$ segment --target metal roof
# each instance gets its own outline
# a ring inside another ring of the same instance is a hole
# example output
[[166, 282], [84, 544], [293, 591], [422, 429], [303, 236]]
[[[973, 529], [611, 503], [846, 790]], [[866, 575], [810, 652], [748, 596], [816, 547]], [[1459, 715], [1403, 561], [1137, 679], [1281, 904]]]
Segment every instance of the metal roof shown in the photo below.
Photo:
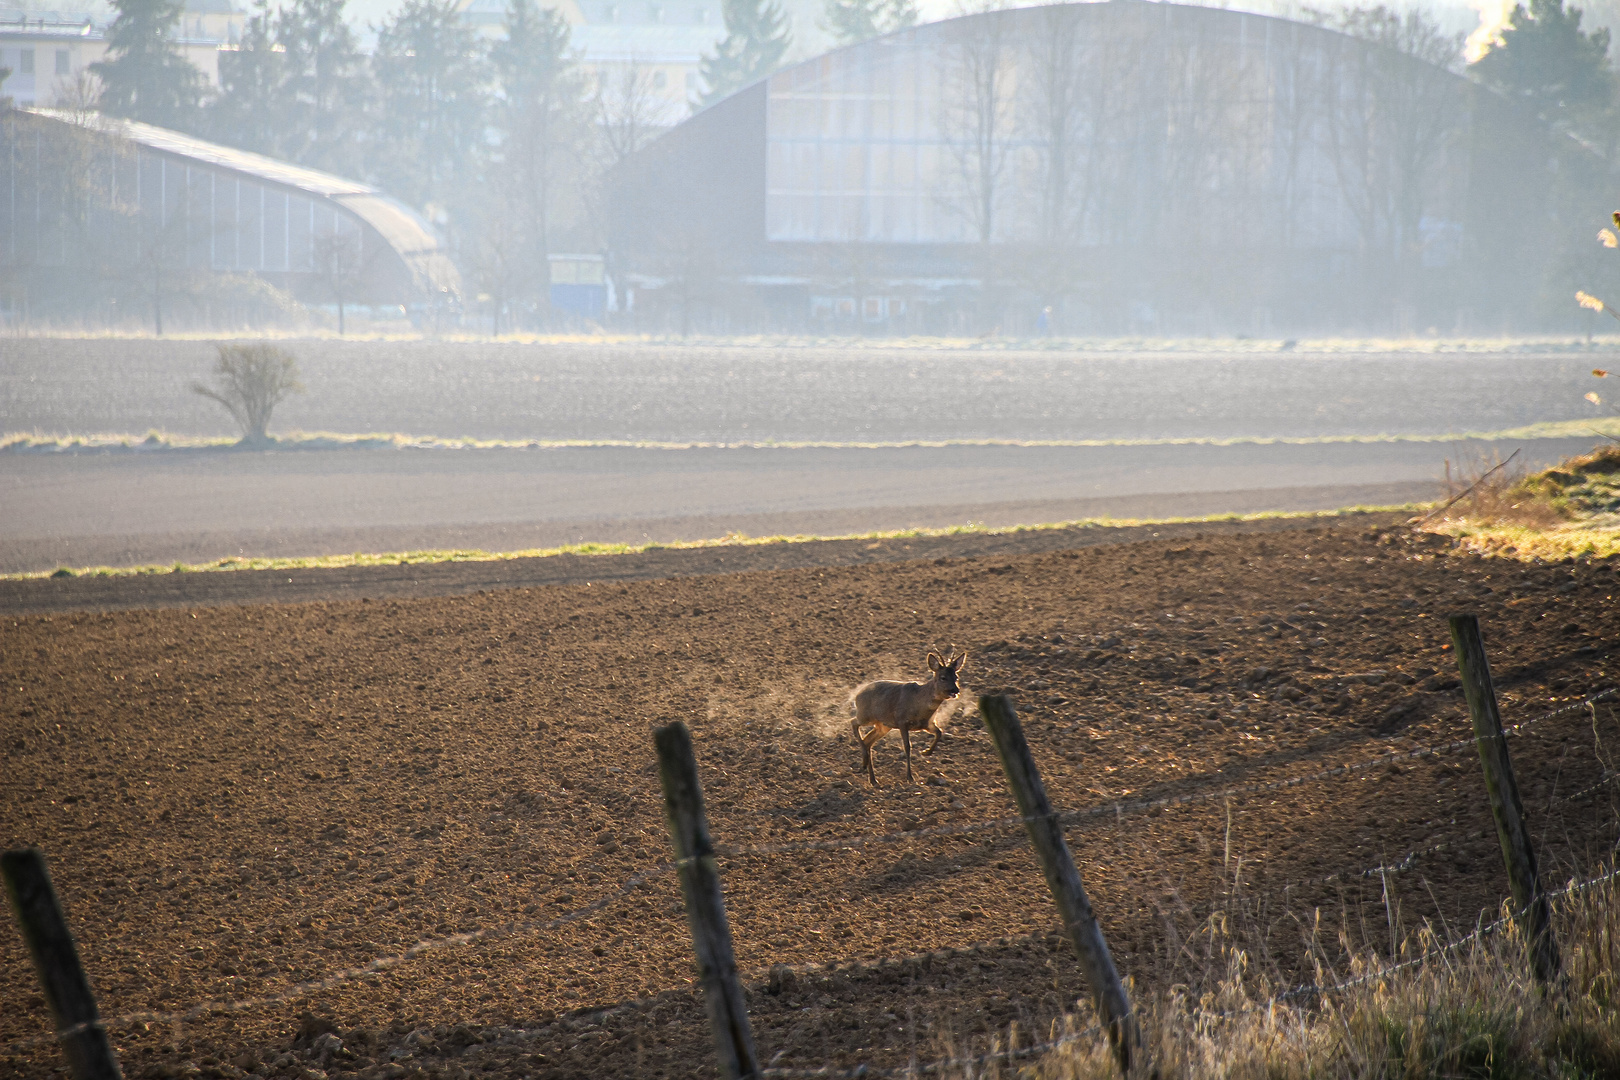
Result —
[[0, 8], [0, 36], [11, 38], [24, 35], [37, 38], [60, 39], [75, 38], [101, 40], [104, 36], [104, 26], [96, 23], [90, 15], [82, 13], [30, 12], [9, 8]]
[[368, 185], [246, 151], [222, 146], [178, 132], [135, 121], [62, 111], [38, 109], [26, 111], [58, 121], [88, 128], [163, 153], [214, 166], [335, 203], [371, 227], [394, 249], [409, 268], [416, 286], [428, 295], [460, 291], [459, 276], [429, 225], [411, 209]]

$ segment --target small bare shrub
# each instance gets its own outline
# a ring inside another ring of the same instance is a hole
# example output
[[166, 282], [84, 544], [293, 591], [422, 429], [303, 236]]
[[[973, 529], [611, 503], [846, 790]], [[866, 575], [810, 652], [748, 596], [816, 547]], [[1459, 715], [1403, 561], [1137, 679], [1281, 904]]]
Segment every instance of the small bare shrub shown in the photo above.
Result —
[[1446, 481], [1448, 505], [1436, 519], [1454, 521], [1469, 521], [1480, 524], [1508, 524], [1536, 528], [1550, 528], [1563, 523], [1568, 515], [1526, 469], [1510, 458], [1506, 461], [1446, 461]]
[[264, 343], [219, 345], [212, 386], [199, 382], [192, 383], [190, 389], [223, 405], [243, 429], [242, 446], [269, 446], [274, 441], [267, 435], [267, 427], [274, 407], [291, 394], [303, 391], [294, 357], [283, 349]]

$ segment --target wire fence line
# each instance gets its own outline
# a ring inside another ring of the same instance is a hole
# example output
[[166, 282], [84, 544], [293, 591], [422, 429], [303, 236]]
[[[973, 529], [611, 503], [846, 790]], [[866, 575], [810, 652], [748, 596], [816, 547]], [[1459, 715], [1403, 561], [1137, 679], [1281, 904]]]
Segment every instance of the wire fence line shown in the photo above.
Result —
[[991, 1051], [976, 1056], [948, 1058], [921, 1064], [914, 1058], [906, 1066], [885, 1068], [864, 1064], [846, 1067], [829, 1064], [804, 1067], [765, 1067], [760, 1071], [764, 1077], [778, 1077], [784, 1080], [860, 1080], [890, 1077], [900, 1078], [938, 1075], [952, 1069], [979, 1068], [992, 1063], [1027, 1059], [1047, 1053], [1078, 1041], [1096, 1038], [1103, 1030], [1101, 1025], [1093, 1025], [1083, 1030], [1067, 1033], [1061, 1037], [1024, 1046]]
[[[1424, 856], [1447, 850], [1463, 843], [1496, 836], [1493, 827], [1473, 831], [1411, 851], [1393, 863], [1384, 862], [1360, 870], [1335, 872], [1321, 877], [1298, 879], [1282, 885], [1249, 893], [1253, 897], [1287, 896], [1295, 890], [1340, 881], [1361, 881], [1404, 872], [1415, 868]], [[746, 976], [751, 982], [766, 978], [774, 971], [783, 970], [797, 974], [813, 974], [819, 971], [845, 967], [859, 961], [843, 957], [828, 961], [793, 964], [779, 963], [751, 970]], [[900, 963], [910, 963], [938, 957], [941, 952], [951, 956], [972, 952], [1002, 939], [998, 938], [898, 957], [887, 958]], [[1035, 931], [1016, 938], [1032, 938], [1045, 935], [1051, 931]]]
[[[549, 919], [511, 921], [454, 934], [421, 939], [401, 951], [269, 994], [245, 999], [213, 999], [171, 1012], [137, 1011], [100, 1019], [100, 1027], [115, 1028], [143, 1024], [182, 1024], [213, 1015], [227, 1015], [280, 1005], [359, 979], [376, 976], [429, 952], [526, 933], [542, 933], [594, 915], [661, 874], [675, 870], [684, 860], [668, 860], [632, 874], [617, 887], [585, 905]], [[1154, 809], [1221, 801], [1292, 787], [1475, 746], [1477, 737], [1385, 755], [1300, 776], [1234, 786], [1225, 789], [1106, 804], [1055, 815], [1065, 825], [1112, 816], [1118, 819]], [[1012, 815], [994, 819], [826, 839], [716, 847], [714, 855], [725, 858], [819, 850], [850, 850], [874, 844], [950, 836], [1020, 826], [1029, 820], [1022, 816]], [[1292, 884], [1262, 895], [1334, 880], [1362, 879], [1407, 869], [1421, 857], [1484, 833], [1455, 838], [1412, 852], [1393, 866], [1379, 865], [1352, 874], [1341, 872]], [[1514, 736], [1537, 724], [1587, 709], [1620, 693], [1620, 687], [1613, 687], [1504, 729]], [[89, 1025], [7, 1042], [10, 1049], [29, 1049], [83, 1032]], [[1612, 776], [1566, 799], [1580, 798], [1617, 778]], [[802, 1075], [832, 1076], [841, 1074], [816, 1072]], [[1202, 778], [1217, 778], [1220, 774], [1200, 774]]]
[[[1466, 945], [1494, 934], [1521, 916], [1524, 911], [1513, 911], [1505, 914], [1448, 943], [1428, 950], [1416, 957], [1346, 980], [1342, 980], [1325, 987], [1303, 986], [1289, 992], [1296, 994], [1310, 991], [1336, 993], [1388, 977], [1452, 952]], [[1620, 868], [1613, 868], [1603, 873], [1579, 882], [1572, 882], [1543, 894], [1549, 901], [1582, 892], [1620, 877]]]
[[[1083, 1030], [1069, 1033], [1057, 1039], [987, 1053], [973, 1057], [950, 1058], [919, 1066], [915, 1060], [903, 1067], [881, 1068], [866, 1064], [843, 1066], [831, 1064], [791, 1068], [763, 1068], [763, 1076], [794, 1080], [860, 1080], [864, 1078], [898, 1078], [933, 1075], [965, 1067], [981, 1067], [995, 1061], [1023, 1059], [1044, 1054], [1083, 1039], [1092, 1039], [1102, 1034], [1102, 1025], [1093, 1025]], [[1200, 1010], [1201, 1016], [1229, 1020], [1270, 1010], [1303, 997], [1341, 993], [1406, 971], [1495, 934], [1521, 914], [1510, 912], [1462, 936], [1423, 952], [1419, 956], [1351, 978], [1325, 985], [1315, 982], [1297, 985], [1262, 1000], [1233, 1010]], [[1546, 893], [1549, 900], [1581, 892], [1620, 877], [1620, 867]]]
[[[100, 1024], [108, 1028], [129, 1027], [140, 1023], [171, 1025], [194, 1021], [212, 1015], [224, 1015], [272, 1007], [328, 990], [347, 982], [376, 975], [429, 952], [527, 933], [543, 933], [597, 913], [662, 874], [674, 870], [688, 860], [670, 860], [631, 875], [616, 888], [585, 905], [550, 919], [513, 921], [439, 937], [423, 939], [400, 951], [317, 979], [297, 983], [277, 993], [245, 999], [213, 999], [171, 1012], [135, 1011], [101, 1019]], [[1300, 880], [1259, 894], [1263, 896], [1284, 895], [1297, 888], [1340, 880], [1361, 880], [1411, 869], [1422, 856], [1490, 834], [1487, 829], [1412, 851], [1392, 865], [1381, 864], [1358, 871], [1337, 872], [1320, 878]], [[82, 1032], [88, 1025], [79, 1025], [50, 1035], [34, 1036], [6, 1044], [15, 1049], [31, 1048]], [[852, 963], [845, 957], [828, 962], [799, 965], [771, 965], [801, 974]], [[952, 951], [968, 953], [989, 943], [975, 942]], [[754, 981], [769, 974], [769, 969], [750, 973]], [[921, 959], [931, 953], [898, 958], [902, 962]], [[1018, 825], [1025, 819], [1014, 817], [999, 820]]]
[[[1450, 753], [1479, 743], [1477, 736], [1379, 756], [1359, 762], [1335, 766], [1299, 776], [1254, 782], [1221, 789], [1129, 801], [1119, 800], [1084, 809], [1059, 812], [1058, 819], [1065, 825], [1112, 816], [1116, 818], [1160, 809], [1220, 801], [1276, 791], [1413, 760]], [[716, 845], [715, 854], [728, 857], [808, 851], [853, 849], [871, 844], [940, 837], [1015, 827], [1027, 823], [1024, 817], [1014, 815], [975, 822], [956, 823], [871, 834], [813, 840], [787, 841], [749, 845]], [[1535, 725], [1583, 710], [1620, 692], [1620, 688], [1608, 688], [1579, 701], [1503, 729], [1509, 734], [1516, 735]], [[1220, 779], [1220, 773], [1202, 773], [1183, 780]]]
[[[377, 975], [429, 952], [526, 933], [545, 932], [591, 916], [631, 893], [655, 877], [675, 869], [675, 862], [667, 861], [631, 875], [620, 886], [585, 905], [550, 919], [513, 921], [460, 933], [420, 940], [400, 952], [373, 959], [366, 964], [338, 971], [319, 979], [297, 983], [277, 993], [246, 999], [213, 999], [171, 1012], [137, 1011], [100, 1019], [99, 1026], [110, 1028], [132, 1026], [136, 1024], [174, 1024], [192, 1021], [208, 1016], [232, 1014], [280, 1005], [327, 990], [347, 982]], [[10, 1048], [29, 1048], [78, 1034], [95, 1025], [82, 1024], [47, 1035], [8, 1042]]]

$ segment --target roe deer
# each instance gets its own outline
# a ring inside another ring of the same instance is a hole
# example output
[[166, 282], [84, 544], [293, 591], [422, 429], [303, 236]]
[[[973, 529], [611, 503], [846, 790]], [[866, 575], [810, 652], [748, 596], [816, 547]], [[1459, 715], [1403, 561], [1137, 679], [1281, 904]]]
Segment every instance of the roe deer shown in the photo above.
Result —
[[[930, 730], [935, 737], [923, 754], [932, 753], [943, 735], [934, 716], [944, 701], [957, 697], [960, 691], [958, 676], [965, 663], [966, 653], [944, 661], [937, 652], [929, 652], [927, 660], [933, 676], [926, 682], [873, 681], [857, 687], [853, 697], [852, 735], [864, 748], [864, 764], [872, 786], [877, 789], [872, 753], [873, 747], [891, 730], [899, 730], [905, 750], [907, 780], [913, 781], [909, 735], [911, 731]], [[860, 728], [868, 726], [872, 729], [863, 736]]]

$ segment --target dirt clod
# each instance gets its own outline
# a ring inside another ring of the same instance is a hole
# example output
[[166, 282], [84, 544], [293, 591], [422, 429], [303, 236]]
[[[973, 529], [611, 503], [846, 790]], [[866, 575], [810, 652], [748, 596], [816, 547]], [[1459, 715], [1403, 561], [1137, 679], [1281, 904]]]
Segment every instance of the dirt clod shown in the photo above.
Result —
[[[1506, 719], [1525, 721], [1620, 680], [1613, 580], [1560, 594], [1558, 577], [1399, 535], [1373, 549], [1358, 522], [1339, 530], [1165, 538], [1132, 544], [837, 566], [521, 588], [411, 599], [13, 615], [0, 626], [0, 745], [15, 747], [0, 778], [0, 842], [42, 846], [129, 1075], [224, 1075], [252, 1049], [264, 1077], [326, 1076], [661, 1077], [713, 1072], [710, 1041], [652, 765], [651, 730], [678, 718], [692, 729], [757, 1042], [781, 1068], [900, 1066], [951, 1045], [985, 1047], [993, 1031], [1041, 1031], [1086, 995], [1056, 916], [988, 738], [965, 710], [908, 786], [896, 740], [877, 746], [880, 791], [867, 785], [845, 721], [849, 689], [868, 678], [919, 677], [928, 650], [950, 641], [970, 653], [963, 702], [994, 686], [1012, 693], [1054, 805], [1081, 813], [1067, 835], [1118, 962], [1145, 992], [1226, 971], [1198, 933], [1216, 913], [1243, 929], [1278, 986], [1310, 970], [1300, 928], [1322, 913], [1326, 943], [1380, 944], [1392, 909], [1409, 925], [1468, 926], [1507, 895], [1491, 844], [1419, 855], [1401, 875], [1356, 875], [1492, 826], [1444, 625], [1460, 593], [1481, 617]], [[1602, 750], [1620, 736], [1606, 703], [1525, 728], [1511, 748], [1548, 873], [1557, 876], [1615, 843]], [[0, 1073], [35, 1077], [57, 1066], [49, 1024], [19, 938], [0, 932]], [[1164, 544], [1208, 552], [1164, 571]], [[1463, 739], [1461, 750], [1388, 760]]]

